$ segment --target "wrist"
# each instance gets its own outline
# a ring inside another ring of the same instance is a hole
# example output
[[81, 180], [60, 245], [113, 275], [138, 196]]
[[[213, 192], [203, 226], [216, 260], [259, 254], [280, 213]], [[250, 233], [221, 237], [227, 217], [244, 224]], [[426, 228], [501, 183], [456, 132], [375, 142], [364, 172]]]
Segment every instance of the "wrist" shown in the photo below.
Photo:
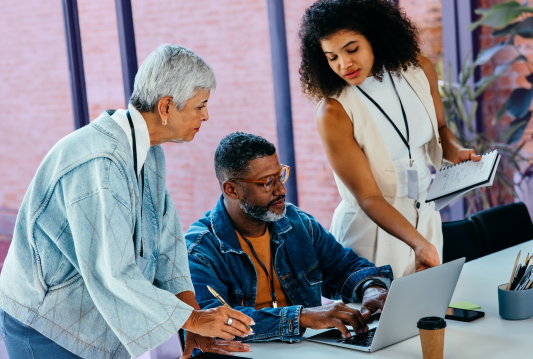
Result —
[[194, 329], [196, 325], [197, 319], [199, 315], [199, 311], [197, 310], [193, 310], [190, 315], [186, 322], [183, 324], [182, 329], [186, 330], [190, 332], [194, 332]]
[[307, 323], [308, 323], [309, 315], [309, 310], [305, 308], [302, 307], [299, 318], [300, 329], [304, 329], [309, 327]]
[[410, 247], [414, 250], [415, 254], [422, 249], [426, 247], [429, 243], [426, 239], [421, 236], [417, 236]]

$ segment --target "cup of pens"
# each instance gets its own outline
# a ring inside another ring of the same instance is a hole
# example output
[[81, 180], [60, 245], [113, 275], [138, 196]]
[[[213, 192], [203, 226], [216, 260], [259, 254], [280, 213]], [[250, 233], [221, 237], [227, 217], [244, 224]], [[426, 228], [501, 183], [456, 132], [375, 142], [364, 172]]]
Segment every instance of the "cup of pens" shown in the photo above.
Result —
[[521, 253], [519, 252], [509, 283], [500, 285], [498, 289], [499, 315], [504, 319], [511, 320], [521, 320], [533, 317], [533, 259], [528, 255], [523, 265], [519, 261]]

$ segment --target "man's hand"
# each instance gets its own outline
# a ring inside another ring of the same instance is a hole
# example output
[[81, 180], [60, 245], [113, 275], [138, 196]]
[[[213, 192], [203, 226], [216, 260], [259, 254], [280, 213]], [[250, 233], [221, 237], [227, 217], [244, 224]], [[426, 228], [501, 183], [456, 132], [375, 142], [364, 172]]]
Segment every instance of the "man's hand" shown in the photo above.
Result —
[[330, 305], [308, 308], [302, 308], [300, 316], [300, 328], [322, 329], [335, 327], [340, 330], [345, 337], [350, 337], [351, 335], [346, 326], [351, 325], [356, 333], [368, 332], [368, 327], [359, 310], [353, 309], [341, 303], [328, 304]]
[[181, 356], [180, 359], [187, 359], [191, 357], [194, 348], [198, 348], [203, 352], [210, 352], [228, 355], [234, 355], [230, 352], [246, 352], [250, 350], [250, 346], [241, 342], [225, 340], [220, 340], [203, 336], [186, 331], [186, 336], [185, 347]]
[[361, 313], [366, 322], [369, 320], [371, 315], [377, 311], [378, 309], [382, 310], [384, 306], [388, 293], [388, 290], [384, 288], [376, 286], [369, 286], [365, 291], [362, 300]]
[[[252, 334], [244, 325], [243, 323], [250, 325], [255, 325], [255, 322], [248, 316], [238, 311], [223, 306], [205, 310], [193, 310], [189, 318], [183, 326], [183, 329], [201, 335], [209, 337], [217, 337], [228, 340], [233, 340], [235, 336], [245, 337]], [[233, 318], [231, 326], [227, 324], [229, 318]]]
[[437, 250], [436, 250], [435, 246], [428, 242], [424, 238], [423, 245], [419, 246], [414, 249], [415, 253], [415, 260], [416, 272], [440, 265], [440, 262]]

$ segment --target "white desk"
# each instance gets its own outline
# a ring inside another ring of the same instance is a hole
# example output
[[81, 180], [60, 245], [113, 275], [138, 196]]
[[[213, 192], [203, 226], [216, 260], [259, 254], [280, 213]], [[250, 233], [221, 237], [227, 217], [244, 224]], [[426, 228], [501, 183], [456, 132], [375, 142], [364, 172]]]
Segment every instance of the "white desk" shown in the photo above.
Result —
[[[533, 253], [533, 240], [478, 259], [465, 264], [451, 302], [468, 300], [481, 306], [480, 310], [485, 312], [485, 317], [469, 323], [447, 320], [445, 340], [444, 358], [533, 358], [533, 318], [520, 321], [510, 321], [500, 318], [498, 312], [497, 286], [508, 282], [518, 251], [522, 251], [521, 262], [528, 253]], [[240, 355], [257, 359], [280, 359], [365, 358], [369, 359], [388, 358], [423, 358], [419, 335], [370, 354], [348, 349], [310, 342], [304, 339], [298, 343], [290, 344], [282, 342], [255, 343], [251, 344], [252, 351]], [[316, 330], [306, 330], [305, 338], [321, 332]]]

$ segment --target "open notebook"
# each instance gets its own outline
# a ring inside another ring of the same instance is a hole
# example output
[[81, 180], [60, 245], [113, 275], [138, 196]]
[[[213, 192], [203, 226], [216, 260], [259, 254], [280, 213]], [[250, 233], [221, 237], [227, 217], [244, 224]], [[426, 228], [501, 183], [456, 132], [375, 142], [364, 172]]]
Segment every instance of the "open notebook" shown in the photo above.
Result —
[[435, 201], [435, 210], [439, 210], [453, 201], [460, 198], [464, 194], [472, 189], [491, 186], [493, 183], [499, 161], [501, 156], [496, 149], [494, 151], [484, 154], [480, 162], [474, 162], [470, 160], [452, 166], [444, 167], [436, 173], [435, 178], [432, 184], [425, 202]]

